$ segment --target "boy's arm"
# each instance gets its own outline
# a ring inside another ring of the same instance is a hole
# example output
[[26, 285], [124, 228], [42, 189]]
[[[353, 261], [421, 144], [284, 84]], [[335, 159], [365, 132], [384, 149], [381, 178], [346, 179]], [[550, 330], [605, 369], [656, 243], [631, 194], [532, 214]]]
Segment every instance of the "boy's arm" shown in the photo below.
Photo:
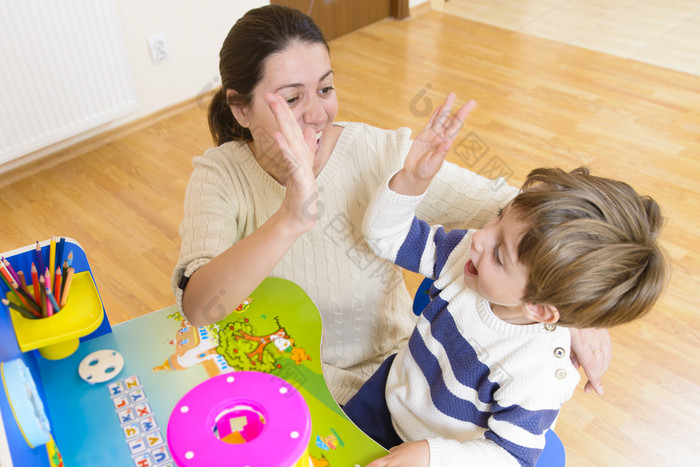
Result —
[[433, 178], [441, 168], [448, 150], [461, 129], [467, 115], [476, 105], [475, 101], [471, 100], [460, 107], [456, 114], [451, 114], [451, 108], [455, 99], [454, 93], [450, 93], [443, 104], [436, 109], [428, 123], [414, 140], [404, 162], [403, 168], [393, 176], [389, 183], [389, 188], [397, 193], [410, 196], [416, 196], [424, 194]]
[[545, 445], [545, 434], [558, 415], [559, 409], [528, 410], [517, 404], [502, 406], [506, 401], [493, 403], [496, 411], [490, 415], [487, 422], [488, 426], [484, 434], [484, 438], [477, 438], [462, 442], [453, 439], [437, 438], [428, 439], [430, 467], [449, 467], [462, 464], [464, 459], [468, 459], [470, 465], [490, 465], [519, 467], [535, 465]]
[[[445, 234], [441, 226], [430, 227], [427, 223], [414, 218], [415, 209], [422, 199], [432, 179], [440, 169], [450, 145], [458, 133], [468, 112], [475, 106], [474, 100], [466, 103], [453, 115], [449, 113], [455, 97], [452, 93], [447, 96], [445, 103], [436, 109], [427, 125], [417, 136], [409, 150], [403, 166], [379, 191], [367, 210], [363, 225], [363, 232], [368, 243], [375, 253], [407, 269], [430, 277], [434, 277], [434, 263], [436, 243], [447, 237], [464, 237], [464, 232]], [[454, 246], [455, 241], [450, 241], [450, 245]]]
[[363, 224], [363, 232], [368, 245], [377, 255], [393, 262], [403, 268], [431, 278], [436, 278], [452, 251], [462, 240], [467, 232], [463, 230], [453, 230], [446, 233], [441, 225], [431, 226], [414, 216], [415, 208], [424, 196], [408, 196], [397, 193], [388, 188], [387, 182], [382, 186], [368, 207]]

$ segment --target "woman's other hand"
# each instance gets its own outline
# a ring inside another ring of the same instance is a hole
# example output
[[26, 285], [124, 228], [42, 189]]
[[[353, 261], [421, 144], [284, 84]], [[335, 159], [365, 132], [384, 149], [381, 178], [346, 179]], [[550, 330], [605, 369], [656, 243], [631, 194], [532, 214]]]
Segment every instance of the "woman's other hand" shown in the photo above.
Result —
[[603, 329], [586, 328], [582, 329], [570, 328], [571, 338], [571, 359], [575, 367], [582, 366], [588, 379], [584, 388], [585, 392], [589, 393], [594, 391], [601, 396], [604, 392], [602, 382], [602, 377], [607, 370], [612, 360], [612, 345], [610, 336], [607, 330]]

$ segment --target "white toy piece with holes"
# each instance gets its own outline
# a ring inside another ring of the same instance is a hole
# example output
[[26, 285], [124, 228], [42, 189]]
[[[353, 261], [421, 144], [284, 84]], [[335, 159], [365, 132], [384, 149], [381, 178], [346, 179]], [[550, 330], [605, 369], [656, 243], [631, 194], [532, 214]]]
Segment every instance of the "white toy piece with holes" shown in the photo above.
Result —
[[81, 361], [78, 371], [81, 378], [91, 384], [95, 384], [105, 382], [110, 380], [117, 376], [121, 371], [124, 365], [123, 357], [117, 351], [105, 349], [94, 352], [88, 355]]

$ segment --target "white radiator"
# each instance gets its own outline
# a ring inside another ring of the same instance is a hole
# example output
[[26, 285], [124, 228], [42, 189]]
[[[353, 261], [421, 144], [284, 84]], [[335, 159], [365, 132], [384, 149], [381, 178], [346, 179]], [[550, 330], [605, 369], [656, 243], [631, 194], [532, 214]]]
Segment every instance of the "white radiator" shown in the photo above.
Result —
[[134, 80], [114, 0], [0, 0], [0, 164], [105, 123], [136, 110], [138, 102]]

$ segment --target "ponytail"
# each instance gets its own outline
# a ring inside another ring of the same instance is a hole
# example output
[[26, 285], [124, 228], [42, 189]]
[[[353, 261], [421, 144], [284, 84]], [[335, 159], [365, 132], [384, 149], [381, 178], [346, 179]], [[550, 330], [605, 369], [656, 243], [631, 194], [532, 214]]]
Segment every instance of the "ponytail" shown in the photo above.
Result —
[[235, 119], [225, 96], [225, 92], [222, 88], [217, 91], [212, 100], [209, 106], [208, 113], [208, 118], [209, 128], [214, 142], [217, 146], [227, 142], [236, 140], [251, 141], [252, 137], [250, 130], [241, 126]]

